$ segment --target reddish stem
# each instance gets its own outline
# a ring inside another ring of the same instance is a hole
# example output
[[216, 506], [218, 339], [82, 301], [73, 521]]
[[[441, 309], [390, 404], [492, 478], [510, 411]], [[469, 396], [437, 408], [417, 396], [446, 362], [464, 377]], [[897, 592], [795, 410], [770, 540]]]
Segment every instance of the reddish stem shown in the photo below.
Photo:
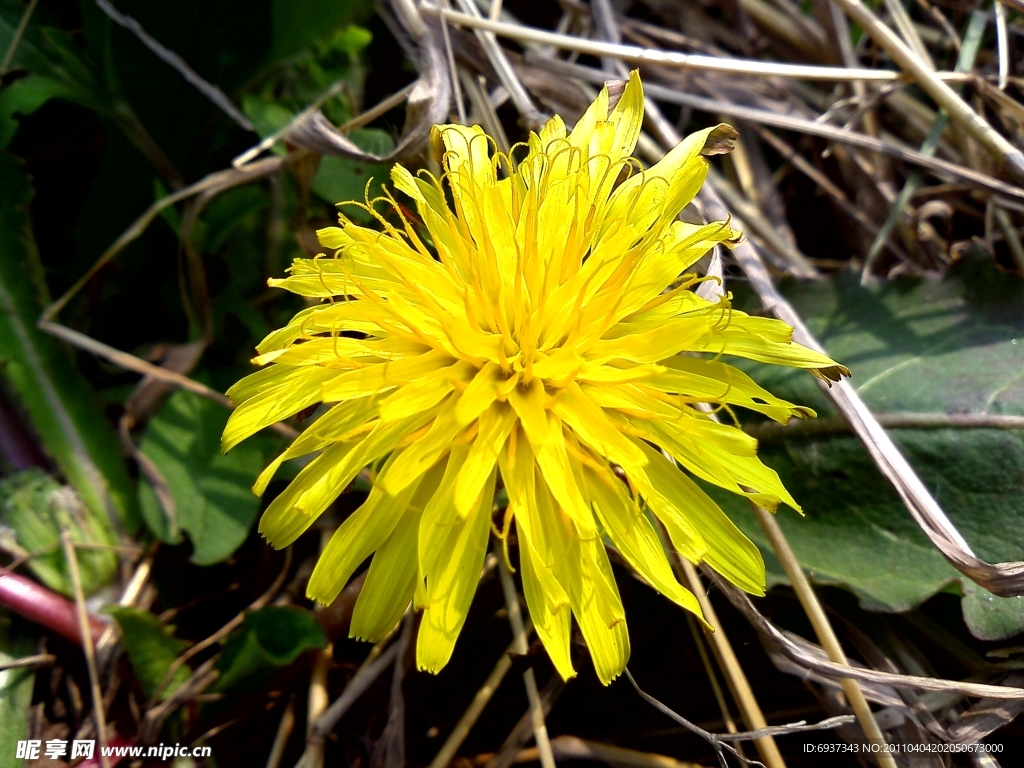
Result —
[[[77, 768], [102, 768], [102, 760], [98, 743], [94, 749], [94, 756], [79, 763]], [[129, 747], [134, 743], [115, 732], [111, 734], [108, 744], [108, 748]], [[130, 755], [115, 756], [113, 755], [108, 755], [108, 765], [112, 768]]]
[[[79, 645], [83, 644], [75, 606], [73, 602], [27, 578], [19, 575], [0, 571], [0, 605], [8, 608], [24, 617], [45, 627]], [[106, 625], [90, 614], [89, 621], [94, 645], [106, 629]]]

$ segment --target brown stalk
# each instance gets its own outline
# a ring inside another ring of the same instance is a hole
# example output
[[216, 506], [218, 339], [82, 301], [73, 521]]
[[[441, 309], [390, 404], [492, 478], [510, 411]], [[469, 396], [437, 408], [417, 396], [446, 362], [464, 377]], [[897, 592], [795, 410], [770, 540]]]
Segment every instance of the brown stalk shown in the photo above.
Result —
[[76, 609], [82, 644], [88, 670], [97, 738], [99, 742], [101, 762], [104, 768], [109, 768], [110, 762], [105, 752], [108, 742], [108, 726], [96, 659], [95, 644], [91, 630], [90, 619], [85, 603], [85, 598], [75, 550], [69, 530], [65, 528], [61, 532], [61, 540], [74, 592]]
[[1024, 183], [1024, 154], [1010, 143], [953, 91], [926, 62], [922, 60], [904, 43], [860, 0], [832, 0], [842, 7], [848, 16], [859, 24], [865, 31], [925, 91], [966, 131], [1019, 183]]
[[[511, 653], [515, 652], [518, 645], [518, 637], [508, 647], [495, 664], [491, 672], [483, 683], [430, 764], [429, 768], [444, 768], [449, 765], [467, 736], [511, 668]], [[531, 622], [527, 621], [527, 626], [532, 630]], [[532, 728], [528, 731], [532, 734]]]

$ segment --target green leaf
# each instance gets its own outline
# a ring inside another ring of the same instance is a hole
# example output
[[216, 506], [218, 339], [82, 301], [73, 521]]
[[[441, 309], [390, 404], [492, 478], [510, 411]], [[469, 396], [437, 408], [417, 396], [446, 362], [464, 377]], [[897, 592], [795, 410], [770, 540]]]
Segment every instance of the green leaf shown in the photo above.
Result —
[[[899, 280], [866, 290], [851, 273], [830, 280], [784, 284], [785, 293], [832, 356], [853, 370], [852, 382], [873, 412], [952, 414], [1024, 414], [1024, 285], [982, 262], [967, 259], [942, 280]], [[939, 591], [952, 589], [962, 594], [964, 619], [972, 632], [983, 639], [1005, 638], [1024, 630], [1024, 598], [996, 598], [955, 571], [924, 536], [855, 437], [846, 432], [812, 437], [792, 437], [761, 443], [760, 456], [778, 472], [807, 515], [802, 519], [787, 509], [779, 509], [778, 520], [804, 568], [819, 582], [844, 585], [857, 594], [868, 609], [908, 611]], [[1024, 434], [1019, 430], [942, 428], [891, 430], [892, 437], [976, 553], [989, 562], [1019, 560], [1024, 556], [1024, 507], [1021, 503], [1021, 480], [1024, 476]], [[808, 374], [765, 366], [745, 366], [760, 382], [776, 395], [815, 407], [821, 416], [835, 413]], [[716, 493], [733, 518], [768, 553], [767, 541], [743, 499]], [[768, 556], [771, 581], [784, 581], [779, 565]]]
[[[28, 71], [28, 76], [15, 81], [0, 91], [0, 147], [7, 147], [19, 125], [15, 115], [30, 115], [52, 98], [61, 98], [104, 113], [110, 112], [110, 99], [97, 82], [90, 68], [79, 56], [70, 35], [62, 30], [42, 28], [33, 20], [20, 41], [10, 68]], [[7, 51], [24, 11], [24, 4], [7, 0], [0, 0], [0, 50]]]
[[[173, 627], [164, 627], [157, 617], [146, 611], [132, 607], [115, 606], [107, 609], [117, 622], [130, 663], [145, 696], [150, 699], [154, 696], [172, 664], [189, 644], [173, 636]], [[186, 665], [181, 665], [160, 695], [160, 700], [166, 699], [188, 680], [192, 670]]]
[[328, 44], [330, 48], [341, 51], [351, 56], [355, 56], [365, 49], [372, 41], [372, 33], [367, 29], [354, 25], [349, 25], [337, 31]]
[[[295, 116], [292, 110], [274, 101], [247, 94], [243, 97], [242, 104], [243, 111], [253, 124], [258, 134], [262, 139], [285, 127]], [[282, 154], [286, 151], [282, 148], [274, 148]]]
[[266, 192], [255, 186], [242, 186], [219, 195], [212, 200], [203, 213], [203, 222], [207, 225], [202, 245], [203, 250], [212, 253], [218, 252], [227, 240], [244, 222], [246, 218], [266, 207], [270, 202]]
[[353, 0], [349, 2], [337, 2], [333, 0], [308, 0], [303, 3], [295, 3], [288, 0], [272, 0], [272, 21], [273, 39], [270, 58], [275, 61], [285, 58], [317, 43], [334, 38], [350, 22], [369, 18], [373, 12], [373, 5], [366, 0]]
[[31, 115], [52, 98], [63, 98], [70, 101], [76, 101], [78, 94], [74, 88], [65, 83], [55, 79], [36, 75], [29, 75], [14, 82], [0, 92], [0, 148], [7, 147], [17, 131], [20, 123], [17, 117]]
[[[372, 179], [369, 191], [370, 200], [381, 194], [382, 184], [388, 181], [390, 168], [388, 164], [362, 163], [342, 158], [325, 156], [322, 160], [310, 188], [325, 201], [336, 205], [352, 201], [365, 202], [367, 182]], [[349, 132], [349, 138], [365, 151], [380, 155], [388, 154], [393, 149], [393, 140], [389, 134], [379, 129], [357, 129]], [[360, 222], [370, 222], [370, 216], [362, 209], [349, 204], [340, 208], [346, 216]]]
[[320, 625], [309, 611], [293, 607], [268, 606], [247, 614], [241, 627], [227, 638], [216, 667], [221, 673], [214, 687], [216, 691], [233, 690], [254, 690], [272, 671], [291, 665], [305, 651], [326, 646], [327, 639]]
[[[13, 668], [0, 671], [0, 768], [22, 768], [23, 761], [16, 758], [18, 741], [26, 739], [29, 733], [29, 716], [35, 673], [32, 668]], [[8, 663], [33, 654], [33, 643], [30, 635], [19, 630], [19, 625], [13, 622], [9, 614], [0, 611], [0, 664]]]
[[[36, 12], [24, 32], [9, 66], [10, 70], [22, 70], [65, 82], [84, 98], [91, 98], [98, 90], [93, 72], [80, 56], [71, 35], [67, 32], [56, 28], [44, 27], [37, 22], [41, 14]], [[25, 4], [16, 0], [0, 0], [0, 50], [8, 50], [25, 11]]]
[[[77, 544], [117, 545], [116, 539], [95, 512], [84, 506], [72, 488], [60, 484], [40, 469], [33, 468], [4, 479], [0, 483], [0, 517], [14, 532], [18, 547], [27, 553], [45, 550], [28, 561], [28, 566], [40, 581], [50, 588], [69, 596], [73, 596], [73, 587], [64, 553], [60, 545], [61, 529], [69, 528], [71, 540]], [[78, 548], [75, 553], [85, 594], [91, 594], [112, 581], [117, 574], [118, 559], [114, 550]]]
[[182, 531], [187, 531], [194, 547], [192, 560], [201, 566], [223, 561], [245, 541], [261, 502], [249, 490], [264, 463], [260, 440], [248, 440], [225, 456], [220, 451], [220, 437], [228, 417], [227, 409], [191, 393], [180, 390], [172, 395], [148, 425], [140, 448], [160, 472], [174, 501], [174, 526], [169, 520], [149, 482], [143, 482], [139, 488], [143, 520], [162, 541], [179, 544]]
[[49, 300], [28, 216], [31, 188], [20, 160], [0, 152], [0, 328], [0, 360], [2, 374], [21, 401], [41, 442], [88, 507], [133, 532], [138, 523], [135, 496], [115, 433], [107, 421], [88, 384], [73, 365], [67, 349], [35, 327], [38, 317]]

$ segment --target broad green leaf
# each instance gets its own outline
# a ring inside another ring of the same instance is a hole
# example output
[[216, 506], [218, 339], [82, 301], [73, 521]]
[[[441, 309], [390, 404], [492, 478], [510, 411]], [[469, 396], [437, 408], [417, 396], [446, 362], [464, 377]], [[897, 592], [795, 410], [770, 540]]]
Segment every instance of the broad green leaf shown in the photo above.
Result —
[[306, 650], [326, 647], [327, 639], [320, 625], [309, 611], [293, 607], [268, 606], [247, 614], [241, 627], [226, 639], [217, 667], [221, 673], [214, 687], [217, 691], [253, 689], [273, 671], [290, 665]]
[[35, 323], [49, 300], [28, 216], [31, 187], [20, 160], [0, 152], [0, 330], [0, 372], [21, 401], [42, 444], [88, 507], [131, 532], [138, 525], [135, 497], [117, 439], [90, 388], [74, 366], [69, 352], [51, 336], [38, 330]]
[[[23, 761], [16, 758], [17, 741], [27, 739], [29, 732], [29, 718], [35, 672], [32, 668], [13, 668], [0, 671], [0, 768], [21, 768]], [[20, 625], [7, 613], [0, 611], [0, 664], [8, 663], [33, 654], [33, 644], [31, 636], [20, 629]]]
[[[287, 107], [274, 101], [247, 94], [242, 101], [242, 107], [243, 111], [253, 124], [258, 134], [262, 137], [266, 137], [285, 127], [295, 116], [293, 111]], [[283, 155], [285, 151], [283, 147], [277, 146], [273, 150]]]
[[16, 116], [30, 116], [52, 98], [62, 98], [69, 101], [79, 101], [80, 94], [73, 86], [52, 78], [31, 74], [6, 87], [0, 93], [0, 147], [7, 147], [16, 133], [20, 123]]
[[203, 220], [206, 225], [204, 241], [200, 244], [203, 250], [212, 253], [218, 252], [227, 240], [240, 226], [248, 216], [260, 211], [269, 204], [269, 198], [263, 190], [256, 186], [241, 186], [219, 195], [212, 200], [203, 213]]
[[[34, 21], [29, 26], [18, 46], [10, 66], [14, 70], [22, 69], [28, 72], [28, 76], [15, 81], [0, 91], [0, 147], [6, 147], [16, 132], [19, 124], [15, 115], [30, 115], [51, 98], [61, 98], [101, 112], [110, 112], [110, 100], [97, 83], [90, 68], [80, 59], [69, 34], [61, 30], [40, 28]], [[24, 4], [7, 0], [0, 0], [0, 50], [7, 50], [24, 11]]]
[[373, 41], [372, 33], [367, 29], [354, 25], [349, 25], [338, 30], [327, 44], [330, 49], [339, 51], [354, 57], [365, 49]]
[[[369, 192], [370, 199], [380, 195], [382, 184], [387, 182], [390, 168], [387, 164], [371, 163], [362, 163], [342, 158], [324, 156], [310, 188], [327, 203], [338, 204], [355, 201], [363, 204], [367, 193], [367, 183], [371, 181]], [[349, 138], [365, 151], [384, 156], [393, 149], [393, 141], [390, 135], [378, 129], [357, 129], [350, 132]], [[356, 221], [365, 222], [370, 220], [369, 214], [356, 206], [345, 205], [340, 207], [344, 214]]]
[[[873, 412], [949, 414], [1024, 414], [1024, 286], [1018, 279], [996, 272], [987, 262], [965, 260], [943, 279], [899, 280], [872, 289], [862, 288], [852, 273], [823, 281], [784, 284], [786, 294], [831, 355], [853, 370], [852, 382]], [[940, 591], [951, 589], [963, 595], [964, 617], [973, 634], [986, 639], [1004, 638], [1024, 630], [1024, 598], [998, 598], [970, 583], [951, 567], [923, 535], [856, 438], [846, 431], [817, 437], [790, 437], [761, 443], [760, 454], [780, 475], [807, 515], [803, 519], [784, 507], [776, 516], [801, 563], [817, 581], [848, 586], [869, 609], [907, 611]], [[990, 562], [1024, 559], [1024, 509], [1020, 484], [1024, 473], [1024, 432], [1009, 429], [892, 429], [891, 434], [931, 492], [978, 555]], [[807, 374], [765, 366], [748, 366], [748, 370], [772, 392], [791, 401], [814, 406], [822, 417], [835, 414], [829, 403]], [[770, 549], [744, 500], [718, 495], [733, 518], [769, 553]], [[770, 580], [784, 581], [778, 565], [769, 557]]]
[[[271, 60], [282, 59], [317, 44], [322, 44], [348, 32], [344, 25], [368, 18], [373, 14], [373, 5], [366, 0], [354, 0], [350, 2], [337, 2], [333, 0], [309, 0], [299, 4], [285, 0], [272, 0], [272, 23], [273, 37], [271, 53]], [[368, 43], [357, 33], [352, 33], [353, 40], [343, 40], [347, 45], [342, 49], [354, 54]]]
[[162, 507], [150, 482], [144, 481], [139, 488], [143, 520], [162, 541], [179, 544], [182, 532], [187, 532], [194, 548], [192, 560], [201, 566], [222, 561], [231, 555], [245, 539], [254, 520], [261, 502], [249, 490], [265, 461], [259, 440], [247, 441], [224, 456], [220, 451], [220, 437], [229, 413], [224, 407], [182, 390], [172, 395], [148, 425], [140, 448], [160, 472], [174, 501], [173, 522]]
[[[49, 588], [69, 596], [73, 596], [73, 587], [66, 558], [60, 544], [62, 528], [68, 528], [71, 540], [77, 544], [116, 545], [118, 541], [92, 510], [84, 506], [72, 488], [60, 484], [40, 469], [34, 468], [0, 480], [0, 519], [13, 530], [18, 547], [28, 553], [42, 552], [28, 561], [28, 566], [39, 580]], [[76, 554], [83, 590], [88, 595], [111, 582], [117, 574], [118, 559], [114, 550], [78, 548]]]
[[[163, 626], [155, 615], [133, 607], [116, 606], [108, 609], [117, 623], [123, 639], [124, 647], [136, 677], [145, 696], [150, 699], [154, 696], [173, 662], [190, 644], [173, 636], [173, 627]], [[166, 699], [188, 680], [192, 670], [186, 665], [181, 665], [160, 694], [160, 700]]]

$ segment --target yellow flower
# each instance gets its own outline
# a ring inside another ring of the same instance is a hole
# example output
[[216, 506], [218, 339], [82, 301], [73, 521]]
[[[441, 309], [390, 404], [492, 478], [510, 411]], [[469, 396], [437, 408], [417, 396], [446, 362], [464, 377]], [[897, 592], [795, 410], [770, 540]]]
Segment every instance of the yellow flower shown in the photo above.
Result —
[[694, 133], [647, 171], [630, 158], [641, 128], [644, 94], [635, 72], [613, 109], [604, 89], [570, 134], [556, 116], [508, 159], [477, 126], [437, 125], [431, 143], [442, 156], [448, 190], [434, 177], [393, 167], [393, 185], [414, 201], [423, 226], [412, 223], [388, 193], [399, 227], [377, 214], [383, 232], [360, 227], [341, 217], [341, 227], [319, 230], [319, 240], [332, 256], [294, 260], [289, 277], [269, 283], [324, 302], [308, 308], [262, 342], [255, 363], [269, 366], [239, 382], [227, 392], [237, 406], [223, 435], [224, 450], [267, 426], [321, 402], [330, 405], [258, 478], [253, 491], [261, 495], [283, 460], [318, 453], [267, 508], [259, 529], [276, 548], [294, 542], [365, 466], [380, 467], [368, 498], [331, 537], [309, 582], [308, 595], [329, 604], [367, 557], [374, 555], [352, 619], [352, 636], [375, 641], [393, 629], [410, 604], [424, 612], [417, 643], [418, 667], [435, 672], [446, 665], [471, 605], [490, 536], [496, 485], [502, 482], [509, 498], [501, 532], [515, 521], [524, 594], [537, 631], [562, 677], [575, 675], [570, 659], [571, 617], [575, 617], [603, 683], [622, 672], [630, 652], [624, 612], [605, 548], [607, 541], [655, 589], [700, 617], [696, 598], [676, 581], [652, 517], [662, 522], [676, 551], [694, 563], [704, 562], [745, 591], [763, 595], [765, 576], [760, 553], [690, 476], [774, 508], [781, 502], [799, 509], [774, 472], [757, 459], [755, 441], [735, 427], [719, 424], [700, 409], [703, 403], [743, 406], [779, 421], [813, 412], [776, 398], [718, 357], [728, 355], [820, 371], [842, 370], [831, 359], [794, 343], [788, 324], [731, 310], [727, 300], [706, 301], [692, 292], [695, 276], [679, 277], [716, 244], [734, 244], [740, 236], [726, 221], [696, 226], [675, 219], [701, 187], [709, 167], [701, 153], [712, 129]]

